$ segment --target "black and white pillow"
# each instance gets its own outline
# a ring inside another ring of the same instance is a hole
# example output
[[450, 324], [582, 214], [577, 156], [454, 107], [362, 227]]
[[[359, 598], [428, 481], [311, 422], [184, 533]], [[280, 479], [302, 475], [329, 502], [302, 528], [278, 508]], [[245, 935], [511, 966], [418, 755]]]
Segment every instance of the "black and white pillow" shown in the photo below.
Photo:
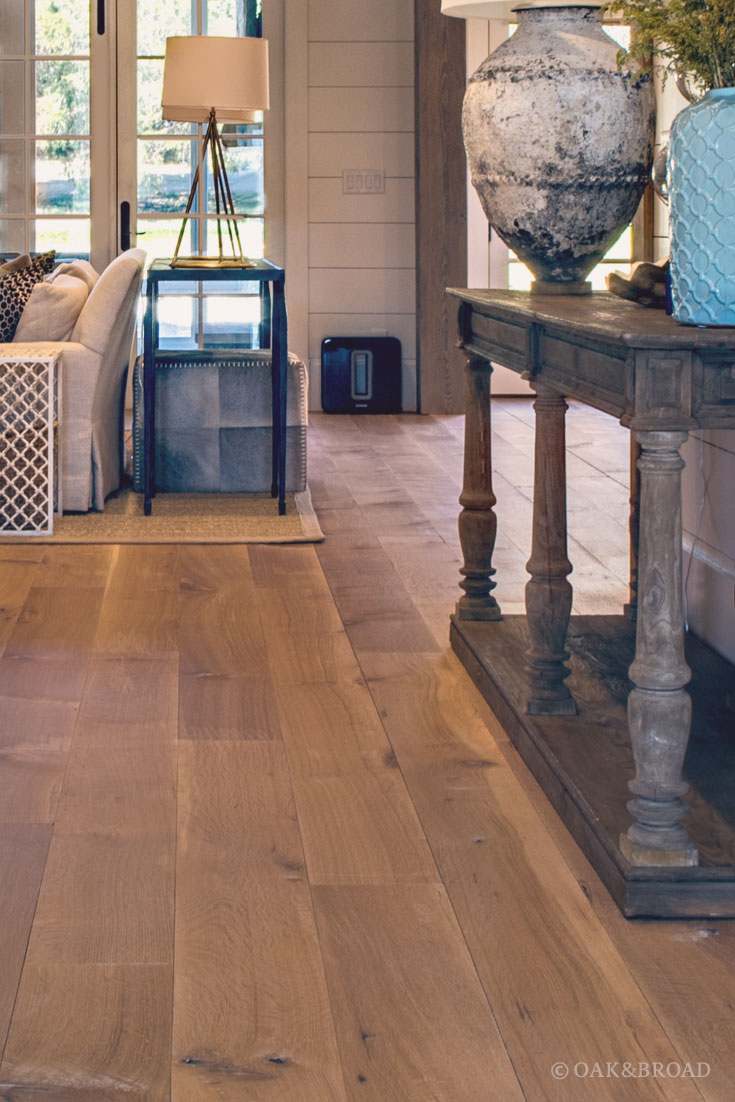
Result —
[[40, 282], [54, 268], [55, 258], [55, 251], [36, 256], [23, 270], [7, 272], [0, 280], [0, 343], [12, 341], [22, 312], [36, 283]]

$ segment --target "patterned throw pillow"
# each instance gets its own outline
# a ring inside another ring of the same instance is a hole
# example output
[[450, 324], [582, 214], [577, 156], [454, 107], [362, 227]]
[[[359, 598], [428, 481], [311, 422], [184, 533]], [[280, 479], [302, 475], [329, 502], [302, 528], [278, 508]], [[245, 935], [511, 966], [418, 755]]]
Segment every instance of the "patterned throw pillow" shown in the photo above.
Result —
[[11, 260], [0, 264], [0, 278], [8, 274], [22, 270], [28, 267], [30, 263], [30, 257], [27, 255], [23, 255]]
[[12, 340], [23, 309], [36, 283], [40, 282], [46, 274], [52, 270], [55, 260], [55, 251], [34, 258], [27, 267], [21, 270], [9, 272], [0, 279], [0, 343], [8, 342]]

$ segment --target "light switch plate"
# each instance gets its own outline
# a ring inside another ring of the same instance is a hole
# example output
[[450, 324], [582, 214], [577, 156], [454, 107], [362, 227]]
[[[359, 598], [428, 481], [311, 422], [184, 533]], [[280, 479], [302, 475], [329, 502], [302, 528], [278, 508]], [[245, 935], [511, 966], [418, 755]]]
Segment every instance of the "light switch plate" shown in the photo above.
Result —
[[384, 170], [372, 169], [345, 169], [343, 173], [343, 193], [355, 195], [362, 194], [383, 194], [385, 190], [385, 175]]

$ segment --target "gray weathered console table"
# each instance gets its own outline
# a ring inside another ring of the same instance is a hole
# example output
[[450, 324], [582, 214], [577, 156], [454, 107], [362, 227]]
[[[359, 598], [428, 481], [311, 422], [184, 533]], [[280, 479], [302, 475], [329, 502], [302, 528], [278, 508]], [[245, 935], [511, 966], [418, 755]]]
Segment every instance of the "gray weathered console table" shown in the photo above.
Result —
[[[464, 559], [461, 595], [450, 627], [453, 646], [626, 915], [735, 915], [735, 688], [732, 666], [694, 640], [685, 640], [682, 600], [681, 503], [681, 446], [692, 428], [735, 427], [735, 330], [682, 327], [663, 314], [600, 293], [588, 297], [534, 296], [522, 292], [451, 289], [448, 293], [459, 301], [460, 342], [468, 358], [464, 481], [458, 527]], [[639, 492], [632, 496], [631, 530], [637, 545], [637, 568], [632, 577], [629, 617], [571, 617], [572, 595], [566, 533], [565, 396], [616, 416], [632, 432], [638, 445]], [[525, 617], [503, 618], [495, 598], [492, 560], [496, 529], [491, 461], [490, 379], [493, 361], [527, 375], [535, 394], [536, 425], [533, 532]], [[691, 740], [692, 695], [695, 703]]]

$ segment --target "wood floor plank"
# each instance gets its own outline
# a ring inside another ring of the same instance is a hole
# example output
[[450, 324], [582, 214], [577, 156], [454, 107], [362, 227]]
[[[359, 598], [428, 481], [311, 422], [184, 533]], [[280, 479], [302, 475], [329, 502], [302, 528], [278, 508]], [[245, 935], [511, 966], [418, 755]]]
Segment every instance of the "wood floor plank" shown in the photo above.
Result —
[[28, 962], [36, 965], [77, 964], [148, 964], [171, 963], [173, 941], [173, 862], [174, 840], [170, 833], [160, 836], [106, 832], [102, 829], [95, 833], [55, 834], [51, 844], [28, 949]]
[[51, 701], [78, 701], [82, 691], [104, 595], [104, 589], [70, 588], [60, 585], [31, 588], [0, 660], [0, 695]]
[[0, 900], [2, 900], [3, 930], [0, 940], [0, 1060], [4, 1049], [31, 927], [39, 888], [51, 837], [51, 825], [26, 823], [22, 824], [5, 823], [0, 830]]
[[[499, 753], [489, 753], [469, 784], [457, 783], [457, 770], [426, 750], [435, 740], [441, 744], [453, 728], [461, 738], [466, 717], [446, 704], [455, 695], [438, 688], [436, 666], [408, 673], [399, 655], [384, 655], [368, 670], [369, 684], [394, 747], [451, 900], [524, 1090], [531, 1097], [573, 1102], [589, 1097], [589, 1082], [572, 1076], [559, 1084], [549, 1076], [554, 1061], [579, 1062], [697, 1060], [696, 1054], [677, 1052], [578, 885], [517, 780]], [[595, 1084], [595, 1099], [696, 1099], [700, 1096], [691, 1079], [631, 1081], [624, 1096], [615, 1080], [601, 1079]], [[406, 701], [410, 700], [411, 720], [408, 724]], [[449, 667], [439, 677], [454, 677]]]
[[[38, 965], [171, 963], [173, 948], [173, 890], [176, 816], [175, 757], [177, 726], [177, 660], [163, 649], [162, 657], [111, 659], [94, 655], [80, 705], [76, 730], [28, 950], [28, 960]], [[120, 621], [116, 601], [107, 589], [96, 637], [106, 647]], [[141, 620], [135, 620], [132, 608], [126, 610], [128, 638], [139, 637], [148, 615], [135, 600]]]
[[180, 680], [180, 738], [185, 739], [266, 739], [279, 737], [277, 709], [274, 688], [269, 678], [257, 680], [247, 676], [241, 677], [232, 674], [201, 673], [197, 674], [182, 674]]
[[41, 701], [10, 697], [0, 697], [0, 823], [22, 822], [31, 823], [48, 823], [54, 821], [67, 763], [77, 716], [77, 703], [64, 701]]
[[67, 545], [59, 544], [38, 548], [42, 553], [41, 563], [34, 580], [34, 586], [48, 586], [57, 587], [61, 578], [65, 587], [72, 588], [102, 588], [106, 586], [113, 553], [112, 547], [105, 545]]
[[319, 586], [296, 588], [292, 583], [287, 590], [258, 588], [257, 599], [260, 610], [271, 679], [276, 686], [309, 683], [358, 683], [361, 679], [359, 666], [323, 576]]
[[486, 1099], [520, 1102], [524, 1097], [442, 886], [438, 885], [384, 886], [315, 886], [313, 892], [349, 1100], [370, 1102], [474, 1102]]
[[[462, 479], [462, 417], [316, 417], [310, 430], [310, 485], [327, 541], [318, 547], [0, 547], [0, 782], [0, 1041], [10, 1019], [0, 1098], [36, 1102], [109, 1102], [113, 1099], [248, 1102], [590, 1102], [731, 1102], [735, 1062], [732, 1040], [735, 923], [624, 921], [447, 646], [448, 615], [457, 597], [457, 498]], [[571, 539], [579, 600], [606, 600], [624, 572], [628, 435], [610, 419], [573, 405], [568, 416]], [[526, 400], [493, 405], [498, 447], [498, 590], [504, 611], [522, 610], [528, 551], [533, 414]], [[606, 1060], [707, 1061], [712, 1073], [702, 1080], [552, 1079], [552, 1062]]]
[[389, 743], [365, 686], [307, 685], [278, 688], [283, 736], [291, 768], [294, 794], [311, 883], [431, 883], [437, 880], [437, 871]]
[[182, 573], [180, 639], [180, 737], [185, 738], [224, 739], [243, 738], [258, 739], [278, 737], [277, 709], [247, 546], [189, 547], [182, 548]]
[[122, 1099], [138, 1102], [167, 1102], [170, 1098], [171, 966], [69, 965], [26, 965], [4, 1057], [0, 1069], [0, 1097], [17, 1102], [117, 1102]]
[[98, 657], [158, 657], [178, 652], [178, 638], [180, 555], [176, 545], [122, 545], [114, 547], [105, 597], [106, 611], [94, 640], [95, 652]]
[[119, 737], [121, 728], [127, 740], [133, 742], [138, 732], [144, 741], [147, 737], [148, 725], [162, 725], [168, 730], [171, 741], [175, 736], [178, 708], [177, 680], [178, 658], [165, 653], [147, 658], [105, 658], [93, 652], [88, 668], [83, 700], [78, 720], [76, 739], [86, 743], [95, 744], [112, 736], [112, 728]]
[[42, 553], [40, 549], [0, 546], [0, 655], [12, 632], [29, 591], [36, 578]]
[[709, 1065], [710, 1071], [698, 1084], [701, 1096], [709, 1102], [730, 1102], [735, 1071], [735, 1051], [731, 1043], [731, 1025], [733, 1014], [732, 992], [735, 987], [735, 924], [725, 920], [693, 920], [658, 922], [630, 922], [623, 917], [594, 870], [578, 847], [511, 743], [507, 742], [501, 750], [524, 787], [589, 903], [633, 973], [637, 982], [677, 1050]]
[[365, 772], [360, 775], [295, 779], [293, 784], [311, 884], [381, 884], [430, 883], [438, 879], [438, 874], [423, 832], [399, 773], [387, 772], [379, 777]]
[[180, 647], [182, 672], [189, 674], [227, 674], [247, 676], [255, 680], [267, 677], [267, 665], [247, 546], [186, 546], [181, 549], [181, 632]]
[[173, 1096], [180, 1102], [205, 1102], [209, 1099], [263, 1102], [345, 1102], [344, 1088], [283, 745], [272, 741], [182, 742], [180, 758], [180, 839], [177, 864], [177, 909], [173, 1081]]

